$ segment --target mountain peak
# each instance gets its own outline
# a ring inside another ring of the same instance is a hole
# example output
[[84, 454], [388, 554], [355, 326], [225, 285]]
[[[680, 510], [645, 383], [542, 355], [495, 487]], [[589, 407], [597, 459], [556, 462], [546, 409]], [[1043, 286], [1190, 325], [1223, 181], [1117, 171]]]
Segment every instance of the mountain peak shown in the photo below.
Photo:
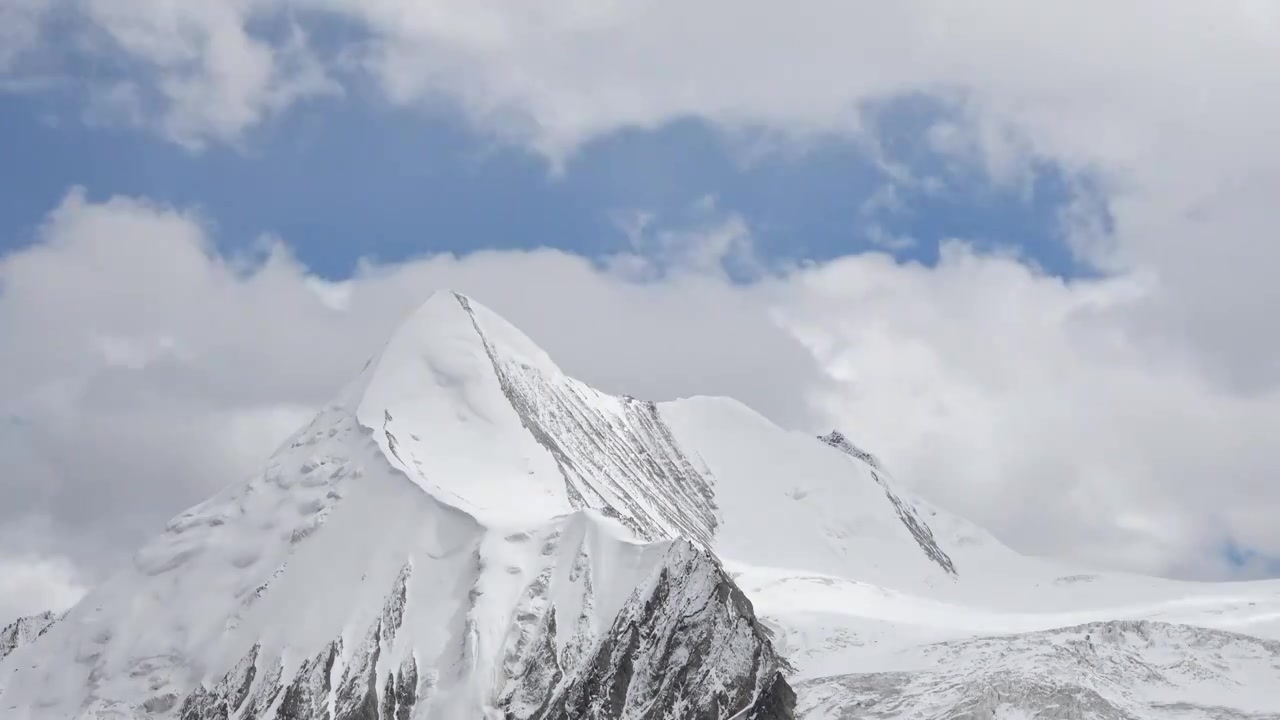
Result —
[[490, 365], [500, 359], [525, 365], [553, 375], [559, 375], [560, 371], [548, 354], [522, 332], [495, 312], [466, 295], [452, 290], [437, 290], [402, 322], [377, 358], [372, 362], [374, 375], [393, 373], [402, 363], [417, 357], [429, 356], [451, 366], [467, 354], [467, 348], [482, 348]]
[[[503, 318], [467, 296], [453, 292], [437, 292], [409, 317], [365, 371], [356, 406], [357, 421], [371, 432], [389, 460], [435, 498], [466, 511], [485, 525], [520, 525], [588, 508], [616, 518], [643, 539], [654, 540], [682, 536], [708, 543], [716, 523], [707, 480], [690, 462], [665, 429], [653, 403], [606, 395], [564, 375], [544, 350]], [[640, 449], [643, 453], [618, 452], [624, 448]]]
[[354, 405], [357, 421], [371, 432], [389, 460], [439, 500], [459, 507], [482, 519], [503, 522], [562, 514], [572, 509], [553, 465], [531, 435], [525, 431], [504, 387], [501, 367], [521, 367], [552, 382], [564, 377], [545, 352], [500, 316], [464, 295], [451, 291], [436, 291], [403, 322], [380, 353], [369, 361], [356, 387]]
[[346, 402], [326, 408], [269, 458], [261, 474], [176, 516], [116, 574], [55, 623], [46, 615], [0, 630], [0, 681], [0, 707], [17, 720], [101, 720], [129, 717], [257, 720], [500, 717], [516, 720], [663, 717], [775, 720], [859, 713], [870, 697], [887, 712], [924, 706], [932, 718], [985, 707], [1028, 715], [1069, 704], [1094, 716], [1163, 718], [1173, 706], [1206, 716], [1271, 717], [1280, 709], [1268, 670], [1280, 660], [1280, 644], [1150, 619], [1276, 633], [1277, 586], [1219, 588], [1088, 573], [1016, 555], [974, 526], [916, 499], [845, 435], [786, 432], [739, 403], [706, 396], [661, 404], [607, 395], [564, 375], [540, 348], [499, 316], [462, 294], [432, 294], [369, 363]]

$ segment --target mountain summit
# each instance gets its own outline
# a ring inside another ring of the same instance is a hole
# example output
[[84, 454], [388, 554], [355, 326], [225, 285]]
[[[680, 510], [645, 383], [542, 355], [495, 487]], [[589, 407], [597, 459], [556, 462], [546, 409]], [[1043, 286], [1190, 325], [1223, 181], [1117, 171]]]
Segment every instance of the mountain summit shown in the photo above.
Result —
[[274, 453], [261, 474], [181, 514], [135, 555], [131, 566], [89, 594], [68, 616], [6, 661], [0, 704], [15, 718], [347, 719], [364, 718], [790, 718], [794, 699], [765, 628], [710, 549], [716, 521], [709, 476], [693, 466], [651, 403], [608, 397], [564, 376], [540, 349], [499, 317], [461, 295], [438, 292], [404, 324], [343, 395]]
[[359, 423], [369, 429], [391, 463], [439, 500], [462, 509], [485, 524], [521, 526], [578, 510], [593, 509], [619, 520], [645, 541], [684, 536], [707, 544], [716, 528], [709, 479], [697, 470], [674, 441], [653, 404], [602, 394], [564, 375], [539, 347], [500, 317], [458, 293], [439, 292], [407, 321], [365, 371], [354, 410]]
[[0, 663], [0, 706], [6, 719], [355, 720], [552, 719], [589, 718], [745, 720], [845, 717], [1171, 717], [1241, 717], [1280, 712], [1273, 670], [1280, 661], [1280, 584], [1200, 585], [1086, 572], [1014, 553], [978, 527], [931, 505], [898, 484], [879, 461], [837, 432], [821, 437], [783, 430], [734, 400], [702, 397], [659, 403], [603, 394], [565, 375], [538, 346], [489, 309], [462, 295], [440, 291], [415, 312], [346, 389], [270, 458], [261, 473], [178, 515], [121, 570], [60, 619], [29, 632]]

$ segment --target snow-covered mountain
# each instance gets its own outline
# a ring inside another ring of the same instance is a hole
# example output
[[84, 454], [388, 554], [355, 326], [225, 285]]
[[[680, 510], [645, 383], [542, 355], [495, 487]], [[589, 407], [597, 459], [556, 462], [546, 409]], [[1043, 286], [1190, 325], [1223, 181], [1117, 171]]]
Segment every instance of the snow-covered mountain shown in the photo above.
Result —
[[882, 463], [836, 432], [821, 438], [783, 430], [734, 400], [701, 397], [662, 403], [605, 395], [567, 376], [529, 339], [476, 301], [439, 292], [411, 317], [338, 399], [274, 453], [262, 473], [177, 516], [120, 571], [40, 635], [0, 660], [0, 715], [17, 719], [178, 718], [182, 720], [531, 718], [1074, 717], [1263, 717], [1280, 712], [1280, 624], [1280, 583], [1210, 585], [1091, 573], [1018, 555], [972, 524], [931, 506], [898, 485]]
[[11, 623], [0, 630], [0, 661], [19, 647], [27, 645], [34, 641], [51, 625], [59, 618], [53, 613], [48, 611], [34, 615], [21, 617]]

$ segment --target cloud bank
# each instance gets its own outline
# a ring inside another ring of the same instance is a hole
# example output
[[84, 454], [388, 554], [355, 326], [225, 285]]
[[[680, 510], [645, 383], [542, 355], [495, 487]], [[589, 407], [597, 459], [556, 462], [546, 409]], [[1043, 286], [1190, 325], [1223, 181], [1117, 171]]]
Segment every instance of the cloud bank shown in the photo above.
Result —
[[563, 164], [585, 143], [623, 128], [656, 127], [680, 118], [699, 118], [730, 133], [747, 128], [762, 129], [782, 145], [803, 147], [807, 138], [838, 136], [863, 145], [875, 156], [880, 139], [865, 109], [904, 95], [931, 98], [949, 111], [914, 139], [1005, 184], [1027, 183], [1038, 164], [1051, 163], [1075, 182], [1077, 200], [1063, 218], [1074, 252], [1096, 272], [1153, 272], [1160, 284], [1141, 311], [1153, 332], [1183, 335], [1218, 379], [1251, 390], [1280, 384], [1280, 341], [1258, 338], [1279, 298], [1280, 246], [1272, 241], [1273, 199], [1280, 195], [1280, 147], [1272, 138], [1280, 113], [1280, 6], [1254, 0], [1199, 4], [1075, 2], [1046, 7], [1008, 0], [959, 5], [935, 0], [905, 0], [887, 5], [814, 0], [790, 9], [763, 2], [552, 1], [534, 4], [457, 1], [421, 3], [404, 0], [242, 0], [196, 4], [149, 0], [22, 0], [10, 8], [9, 75], [20, 76], [26, 57], [44, 58], [64, 46], [99, 62], [91, 94], [95, 117], [114, 114], [194, 148], [209, 142], [241, 143], [246, 134], [303, 101], [341, 96], [347, 88], [376, 88], [391, 103], [438, 112], [460, 112], [474, 127]]
[[788, 427], [809, 433], [839, 426], [884, 457], [907, 484], [991, 529], [1018, 549], [1152, 572], [1195, 577], [1242, 576], [1262, 568], [1232, 566], [1222, 549], [1228, 544], [1280, 555], [1280, 537], [1268, 508], [1280, 507], [1280, 488], [1266, 480], [1280, 472], [1269, 429], [1280, 427], [1280, 396], [1224, 385], [1190, 350], [1148, 332], [1142, 310], [1159, 297], [1160, 286], [1137, 274], [1069, 281], [1047, 276], [1013, 257], [980, 253], [960, 242], [949, 245], [935, 268], [868, 253], [800, 267], [761, 267], [752, 281], [734, 281], [725, 265], [739, 263], [750, 232], [733, 216], [683, 229], [657, 230], [630, 255], [596, 261], [554, 250], [429, 256], [395, 265], [366, 265], [347, 281], [332, 283], [311, 275], [278, 239], [264, 238], [255, 256], [223, 257], [213, 251], [208, 218], [126, 196], [93, 203], [77, 189], [50, 213], [34, 245], [0, 259], [0, 417], [0, 453], [5, 458], [0, 533], [9, 563], [24, 561], [25, 611], [70, 595], [66, 588], [91, 583], [179, 510], [250, 474], [272, 449], [353, 376], [405, 315], [433, 289], [449, 287], [471, 293], [524, 329], [571, 373], [610, 391], [660, 399], [699, 394], [731, 394]]

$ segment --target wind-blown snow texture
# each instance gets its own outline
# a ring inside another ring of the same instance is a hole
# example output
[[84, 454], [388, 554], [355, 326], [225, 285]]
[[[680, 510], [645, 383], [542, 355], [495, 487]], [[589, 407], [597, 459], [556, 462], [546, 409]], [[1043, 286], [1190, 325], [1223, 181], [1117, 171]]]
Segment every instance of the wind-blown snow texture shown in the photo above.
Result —
[[735, 401], [702, 397], [658, 404], [604, 395], [564, 375], [538, 346], [493, 313], [463, 296], [440, 292], [413, 315], [338, 399], [276, 452], [260, 474], [179, 515], [123, 569], [55, 623], [21, 625], [0, 663], [0, 715], [18, 720], [136, 718], [196, 720], [693, 718], [751, 720], [854, 717], [1270, 717], [1279, 711], [1280, 584], [1199, 585], [1087, 572], [1019, 556], [970, 523], [937, 509], [898, 485], [883, 464], [836, 432], [821, 438], [784, 431]]
[[[825, 677], [804, 682], [801, 686], [805, 718], [979, 718], [1006, 717], [1126, 719], [1142, 717], [1251, 718], [1280, 716], [1280, 699], [1274, 692], [1280, 674], [1280, 643], [1222, 631], [1147, 621], [1112, 621], [1019, 635], [1006, 635], [930, 645], [911, 651], [919, 669]], [[1242, 710], [1240, 694], [1251, 687], [1263, 691]]]

